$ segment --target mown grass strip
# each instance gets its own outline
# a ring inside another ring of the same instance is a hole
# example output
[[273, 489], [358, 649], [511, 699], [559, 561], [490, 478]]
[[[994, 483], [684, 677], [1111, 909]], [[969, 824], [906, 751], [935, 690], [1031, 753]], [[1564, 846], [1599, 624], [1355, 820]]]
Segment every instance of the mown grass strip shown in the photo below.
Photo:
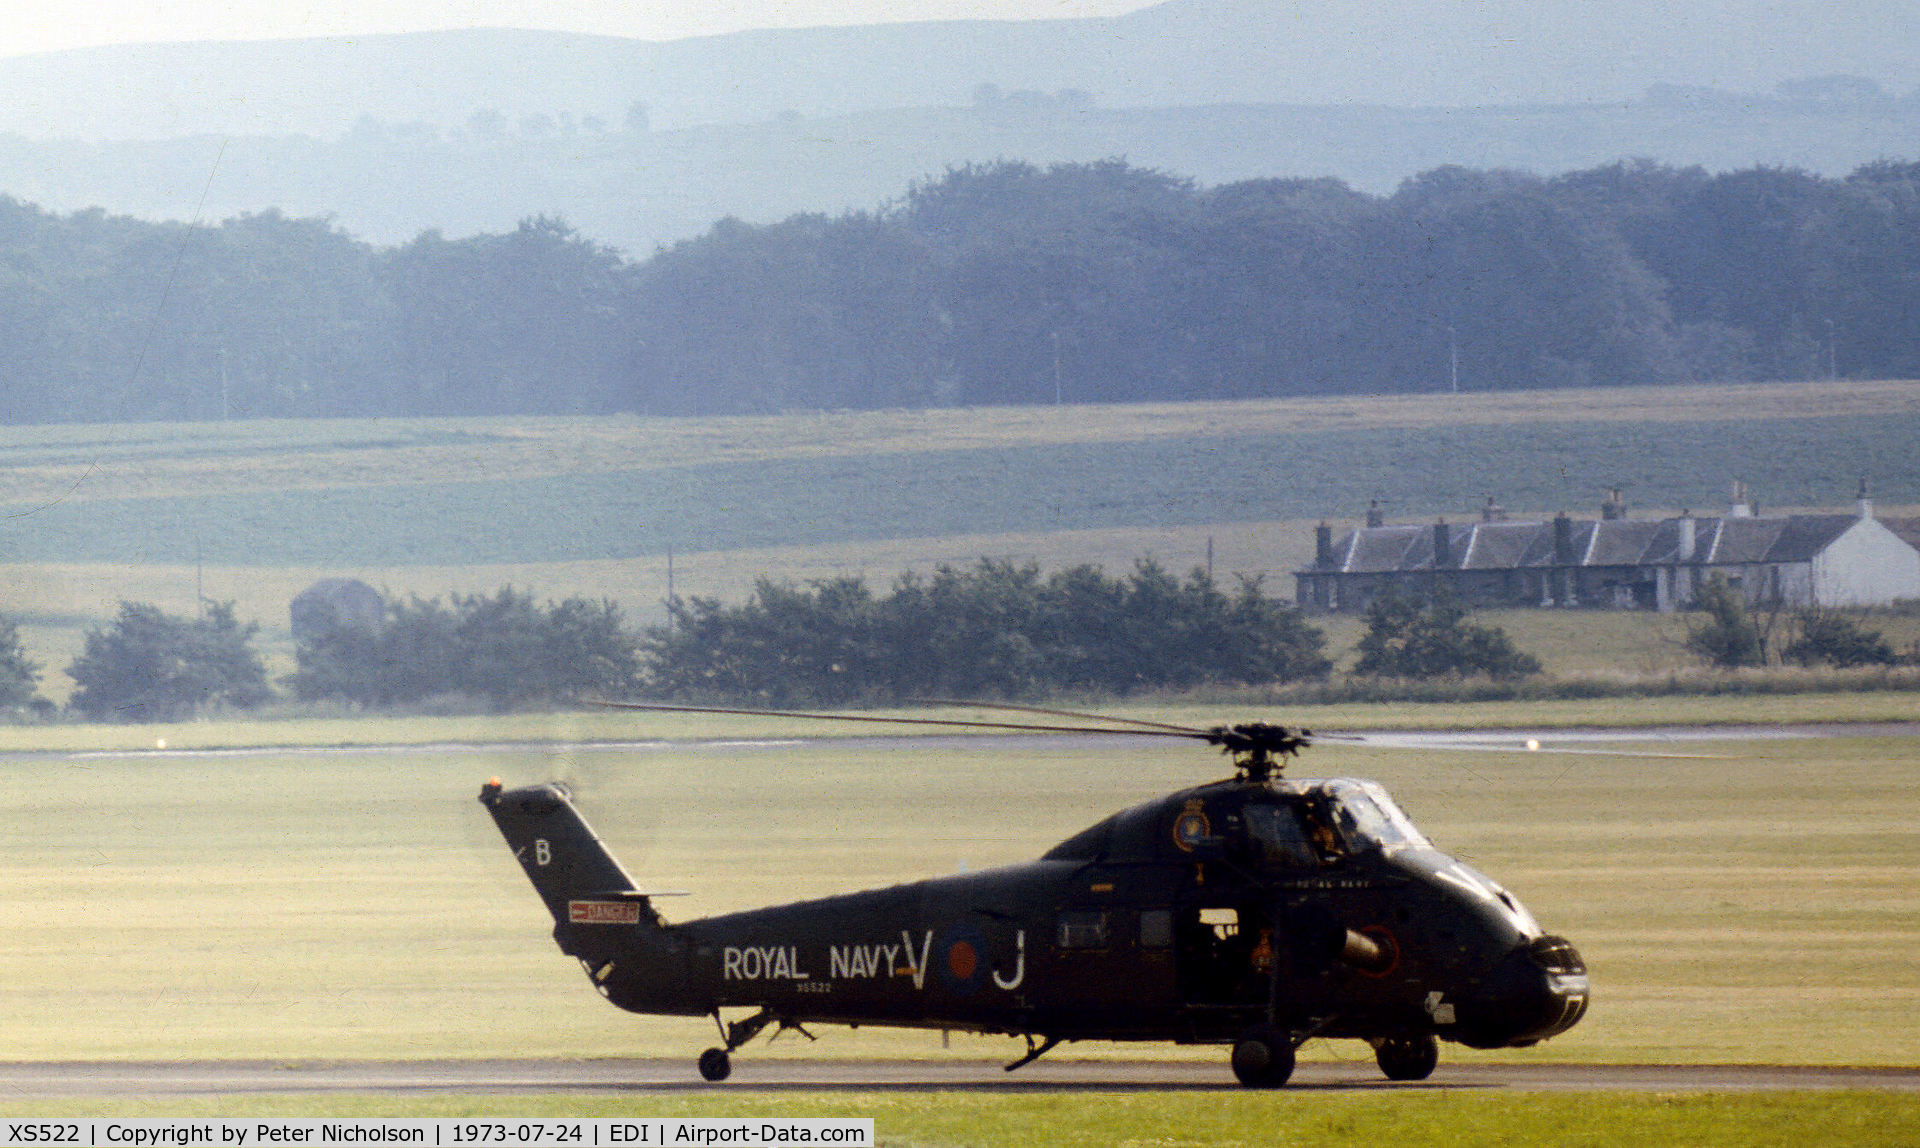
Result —
[[[551, 743], [680, 742], [735, 738], [900, 738], [909, 732], [864, 724], [768, 717], [624, 712], [590, 709], [564, 712], [450, 716], [292, 716], [129, 725], [93, 724], [0, 725], [0, 753], [154, 752], [195, 750], [499, 744], [535, 747]], [[1591, 699], [1305, 704], [1278, 702], [1257, 693], [1206, 700], [1176, 699], [1087, 702], [1101, 713], [1203, 727], [1232, 721], [1265, 720], [1323, 730], [1405, 729], [1472, 730], [1594, 727], [1723, 726], [1906, 722], [1920, 720], [1913, 692], [1862, 689], [1843, 692], [1774, 693], [1760, 690], [1707, 695], [1633, 696]], [[980, 717], [983, 712], [962, 707], [923, 707], [872, 712], [895, 716]]]
[[880, 1144], [926, 1148], [1113, 1148], [1117, 1146], [1264, 1148], [1278, 1144], [1403, 1144], [1447, 1148], [1492, 1145], [1602, 1148], [1655, 1145], [1863, 1148], [1912, 1144], [1920, 1132], [1920, 1096], [1860, 1092], [1698, 1093], [1452, 1093], [1438, 1089], [1383, 1089], [1377, 1092], [1007, 1093], [716, 1092], [682, 1096], [545, 1094], [474, 1096], [266, 1096], [7, 1104], [15, 1115], [154, 1116], [407, 1117], [523, 1116], [538, 1117], [871, 1117]]

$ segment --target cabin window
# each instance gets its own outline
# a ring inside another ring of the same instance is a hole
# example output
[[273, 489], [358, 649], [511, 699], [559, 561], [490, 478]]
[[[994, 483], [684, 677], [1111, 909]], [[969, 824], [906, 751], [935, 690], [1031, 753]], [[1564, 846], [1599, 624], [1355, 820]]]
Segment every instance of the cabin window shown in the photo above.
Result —
[[1139, 915], [1140, 943], [1141, 947], [1149, 949], [1162, 949], [1171, 947], [1173, 942], [1173, 914], [1171, 910], [1163, 909], [1143, 910]]
[[1102, 911], [1068, 911], [1061, 914], [1058, 924], [1058, 947], [1062, 949], [1102, 949], [1108, 947], [1109, 941], [1108, 913]]
[[1249, 804], [1242, 810], [1250, 836], [1258, 851], [1258, 860], [1267, 864], [1291, 867], [1308, 867], [1317, 864], [1316, 857], [1295, 810], [1289, 806], [1261, 804]]

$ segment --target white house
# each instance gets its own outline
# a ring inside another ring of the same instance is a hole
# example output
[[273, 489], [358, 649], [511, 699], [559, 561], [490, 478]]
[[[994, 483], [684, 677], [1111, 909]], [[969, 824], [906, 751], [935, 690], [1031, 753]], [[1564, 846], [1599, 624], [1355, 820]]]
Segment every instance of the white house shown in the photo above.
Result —
[[1631, 520], [1616, 491], [1604, 506], [1601, 520], [1506, 521], [1490, 508], [1480, 523], [1389, 526], [1371, 514], [1368, 525], [1334, 541], [1329, 526], [1319, 528], [1314, 565], [1296, 572], [1297, 600], [1301, 608], [1354, 613], [1385, 592], [1417, 597], [1444, 594], [1469, 607], [1553, 606], [1671, 610], [1685, 605], [1698, 585], [1717, 576], [1742, 589], [1749, 600], [1799, 606], [1869, 606], [1920, 598], [1920, 552], [1908, 523], [1889, 525], [1876, 518], [1864, 488], [1854, 513], [1755, 516], [1739, 487], [1733, 507], [1723, 516]]

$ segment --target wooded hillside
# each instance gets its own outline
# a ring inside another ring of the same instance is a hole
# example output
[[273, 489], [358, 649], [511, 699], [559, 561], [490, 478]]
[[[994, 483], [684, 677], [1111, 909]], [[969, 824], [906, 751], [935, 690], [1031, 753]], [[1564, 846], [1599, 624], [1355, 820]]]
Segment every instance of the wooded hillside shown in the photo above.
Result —
[[951, 171], [872, 211], [755, 226], [733, 221], [634, 263], [553, 218], [530, 219], [510, 233], [451, 240], [431, 231], [398, 248], [375, 248], [323, 221], [259, 213], [204, 227], [146, 223], [93, 211], [63, 216], [0, 198], [0, 417], [7, 422], [631, 411], [660, 414], [1416, 392], [1920, 374], [1920, 164], [1881, 162], [1837, 180], [1771, 167], [1720, 174], [1626, 162], [1546, 180], [1518, 173], [1438, 168], [1379, 198], [1330, 180], [1256, 180], [1211, 187], [1111, 160], [1048, 169], [1013, 162]]

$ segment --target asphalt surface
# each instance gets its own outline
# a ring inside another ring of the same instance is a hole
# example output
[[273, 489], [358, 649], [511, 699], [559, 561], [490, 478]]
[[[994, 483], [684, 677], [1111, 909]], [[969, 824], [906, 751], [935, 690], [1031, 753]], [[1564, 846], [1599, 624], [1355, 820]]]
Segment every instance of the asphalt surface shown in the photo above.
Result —
[[[30, 1099], [308, 1094], [499, 1094], [544, 1092], [657, 1093], [755, 1091], [1238, 1091], [1223, 1055], [1222, 1062], [1080, 1061], [1039, 1062], [1010, 1075], [993, 1064], [971, 1061], [833, 1060], [761, 1060], [737, 1055], [732, 1079], [717, 1085], [700, 1080], [691, 1059], [361, 1061], [291, 1062], [267, 1061], [44, 1062], [0, 1064], [0, 1101]], [[1726, 1066], [1449, 1065], [1443, 1062], [1431, 1079], [1413, 1084], [1386, 1082], [1369, 1062], [1302, 1063], [1288, 1087], [1301, 1091], [1403, 1089], [1549, 1091], [1741, 1092], [1846, 1089], [1920, 1093], [1920, 1069]]]

